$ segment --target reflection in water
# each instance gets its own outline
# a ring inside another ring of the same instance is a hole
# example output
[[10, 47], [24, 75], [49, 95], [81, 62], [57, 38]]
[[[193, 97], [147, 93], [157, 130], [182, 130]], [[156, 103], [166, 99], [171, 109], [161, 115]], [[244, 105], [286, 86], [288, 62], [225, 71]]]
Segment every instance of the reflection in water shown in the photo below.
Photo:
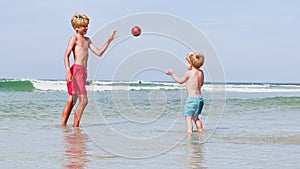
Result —
[[79, 128], [69, 128], [65, 127], [63, 131], [64, 131], [64, 145], [65, 149], [64, 154], [64, 168], [67, 169], [80, 169], [84, 168], [86, 164], [89, 160], [87, 158], [87, 152], [86, 154], [87, 149], [86, 142], [87, 142], [87, 138], [85, 134], [82, 134]]
[[202, 152], [202, 146], [200, 138], [201, 134], [200, 135], [197, 131], [196, 133], [190, 134], [187, 135], [187, 148], [188, 150], [187, 161], [189, 168], [194, 169], [201, 169], [204, 167], [201, 167], [201, 163], [203, 159]]

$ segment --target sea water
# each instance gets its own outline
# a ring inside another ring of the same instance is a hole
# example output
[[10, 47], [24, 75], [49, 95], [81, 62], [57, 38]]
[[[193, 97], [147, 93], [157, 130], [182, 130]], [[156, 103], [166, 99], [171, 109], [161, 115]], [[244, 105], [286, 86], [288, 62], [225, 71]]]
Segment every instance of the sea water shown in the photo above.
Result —
[[185, 86], [167, 82], [120, 82], [98, 81], [93, 82], [87, 86], [89, 103], [83, 114], [80, 128], [72, 128], [73, 111], [66, 127], [60, 127], [61, 113], [68, 98], [65, 82], [58, 80], [0, 80], [0, 168], [106, 168], [122, 168], [126, 169], [137, 168], [168, 168], [172, 169], [201, 168], [300, 168], [300, 84], [278, 84], [246, 83], [214, 84], [206, 83], [203, 88], [203, 94], [205, 105], [200, 118], [204, 126], [204, 132], [200, 134], [195, 132], [191, 135], [186, 135], [184, 118], [182, 114], [185, 97]]

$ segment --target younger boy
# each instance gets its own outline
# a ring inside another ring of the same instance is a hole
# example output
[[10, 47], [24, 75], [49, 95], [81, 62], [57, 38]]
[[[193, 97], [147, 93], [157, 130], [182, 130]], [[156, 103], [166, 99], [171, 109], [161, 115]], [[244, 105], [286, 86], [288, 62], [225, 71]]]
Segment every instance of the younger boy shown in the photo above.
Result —
[[[114, 30], [101, 49], [97, 48], [88, 37], [84, 36], [87, 32], [88, 29], [89, 19], [86, 15], [82, 14], [76, 14], [71, 18], [71, 23], [76, 32], [76, 34], [71, 37], [68, 44], [64, 57], [64, 61], [66, 70], [66, 77], [68, 92], [70, 96], [64, 108], [62, 115], [61, 125], [64, 126], [66, 125], [70, 114], [75, 104], [76, 104], [77, 98], [79, 98], [79, 103], [74, 113], [74, 120], [73, 127], [79, 127], [80, 120], [83, 112], [85, 108], [88, 103], [87, 94], [85, 86], [87, 76], [87, 72], [88, 50], [89, 49], [94, 53], [100, 57], [101, 57], [111, 42], [116, 36], [116, 31]], [[73, 52], [74, 60], [74, 64], [70, 67], [69, 55]]]
[[173, 71], [174, 70], [168, 70], [165, 74], [172, 76], [175, 81], [181, 84], [187, 81], [186, 86], [187, 96], [188, 96], [185, 102], [184, 110], [184, 114], [186, 121], [186, 126], [187, 134], [191, 134], [193, 125], [192, 124], [192, 120], [193, 120], [197, 128], [198, 132], [202, 132], [202, 123], [200, 119], [198, 117], [201, 113], [204, 103], [201, 92], [201, 87], [203, 86], [204, 80], [204, 76], [203, 71], [199, 69], [204, 63], [204, 58], [203, 54], [196, 52], [190, 52], [186, 57], [186, 61], [187, 61], [186, 65], [188, 69], [188, 70], [182, 78], [177, 77]]

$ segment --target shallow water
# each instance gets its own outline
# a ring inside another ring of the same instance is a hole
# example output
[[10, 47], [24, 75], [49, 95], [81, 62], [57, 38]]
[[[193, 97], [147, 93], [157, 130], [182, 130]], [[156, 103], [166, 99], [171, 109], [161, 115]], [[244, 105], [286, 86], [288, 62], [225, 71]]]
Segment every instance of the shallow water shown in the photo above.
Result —
[[185, 124], [181, 113], [184, 96], [180, 90], [141, 90], [124, 93], [120, 91], [114, 94], [110, 91], [100, 91], [93, 93], [89, 93], [89, 104], [83, 115], [81, 127], [76, 129], [72, 127], [73, 114], [72, 113], [67, 127], [59, 126], [62, 110], [68, 96], [64, 91], [10, 91], [0, 92], [0, 168], [122, 168], [126, 169], [137, 168], [147, 168], [151, 169], [160, 167], [169, 169], [202, 168], [300, 168], [299, 158], [300, 152], [300, 93], [290, 92], [266, 92], [262, 93], [230, 92], [226, 93], [224, 112], [215, 112], [216, 108], [211, 106], [217, 100], [212, 100], [211, 93], [205, 92], [205, 105], [203, 113], [200, 117], [204, 125], [204, 133], [200, 135], [196, 132], [189, 136], [185, 136]]

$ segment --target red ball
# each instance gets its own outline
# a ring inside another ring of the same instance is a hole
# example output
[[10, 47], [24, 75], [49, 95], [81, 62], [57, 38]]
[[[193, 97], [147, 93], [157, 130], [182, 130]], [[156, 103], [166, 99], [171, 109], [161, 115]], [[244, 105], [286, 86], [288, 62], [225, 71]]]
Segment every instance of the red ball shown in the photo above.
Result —
[[134, 26], [131, 30], [132, 35], [135, 36], [139, 36], [141, 33], [141, 28], [138, 26]]

